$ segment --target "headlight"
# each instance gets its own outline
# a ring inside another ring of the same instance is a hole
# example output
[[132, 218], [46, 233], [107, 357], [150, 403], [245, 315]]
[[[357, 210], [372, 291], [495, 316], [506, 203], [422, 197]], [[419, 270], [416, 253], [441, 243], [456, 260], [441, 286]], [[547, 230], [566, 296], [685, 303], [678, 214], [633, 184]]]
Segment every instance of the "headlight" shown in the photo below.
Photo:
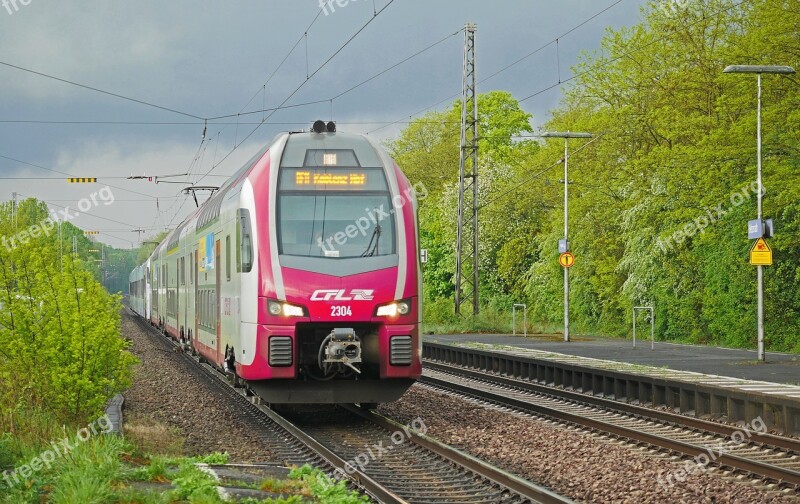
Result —
[[411, 300], [402, 300], [379, 306], [376, 310], [375, 316], [380, 317], [396, 317], [399, 315], [407, 315], [411, 310]]
[[268, 310], [270, 314], [274, 316], [295, 317], [303, 317], [307, 316], [305, 308], [301, 306], [274, 300], [268, 300]]

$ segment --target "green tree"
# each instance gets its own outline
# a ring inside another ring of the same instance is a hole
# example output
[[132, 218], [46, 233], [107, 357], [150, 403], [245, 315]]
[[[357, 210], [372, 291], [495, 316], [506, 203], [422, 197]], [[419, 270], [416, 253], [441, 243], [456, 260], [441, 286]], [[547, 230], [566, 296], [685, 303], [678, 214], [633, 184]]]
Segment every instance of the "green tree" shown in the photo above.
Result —
[[[12, 204], [0, 204], [0, 235], [14, 239], [10, 246], [0, 247], [0, 421], [6, 431], [14, 431], [16, 424], [33, 411], [45, 410], [65, 421], [84, 421], [101, 414], [107, 399], [129, 387], [134, 358], [127, 350], [128, 344], [120, 335], [121, 297], [108, 294], [82, 260], [71, 253], [71, 246], [62, 259], [57, 232], [23, 240], [20, 232], [37, 228], [46, 229], [48, 213], [44, 205], [31, 199], [18, 206], [16, 218], [12, 218]], [[69, 229], [65, 223], [61, 233]]]

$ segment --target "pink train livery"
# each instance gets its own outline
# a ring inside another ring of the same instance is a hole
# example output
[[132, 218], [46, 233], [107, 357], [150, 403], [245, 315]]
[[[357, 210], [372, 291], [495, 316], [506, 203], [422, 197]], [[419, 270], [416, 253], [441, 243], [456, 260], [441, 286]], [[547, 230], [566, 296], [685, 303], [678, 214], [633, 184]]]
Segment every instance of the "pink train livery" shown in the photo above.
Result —
[[418, 239], [417, 192], [388, 153], [366, 136], [337, 132], [334, 124], [317, 121], [311, 132], [281, 133], [239, 170], [217, 192], [164, 239], [144, 264], [134, 269], [130, 276], [130, 306], [134, 311], [213, 366], [270, 403], [358, 403], [369, 406], [398, 399], [421, 375], [421, 276]]

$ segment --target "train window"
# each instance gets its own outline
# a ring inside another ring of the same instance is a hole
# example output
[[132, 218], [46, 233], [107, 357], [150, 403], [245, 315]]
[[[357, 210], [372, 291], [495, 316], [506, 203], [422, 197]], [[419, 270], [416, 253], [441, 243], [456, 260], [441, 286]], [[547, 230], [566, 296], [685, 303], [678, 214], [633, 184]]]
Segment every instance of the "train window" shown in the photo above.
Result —
[[205, 327], [206, 323], [206, 319], [205, 296], [205, 290], [200, 292], [200, 298], [198, 303], [200, 308], [200, 324]]
[[309, 194], [286, 193], [279, 196], [278, 214], [279, 226], [279, 245], [281, 254], [311, 257], [346, 258], [365, 257], [394, 254], [396, 250], [395, 237], [395, 220], [388, 192], [383, 194], [341, 194], [319, 193]]
[[360, 164], [353, 150], [347, 149], [328, 149], [324, 150], [318, 149], [307, 149], [305, 158], [304, 165], [317, 167], [324, 166], [349, 167], [358, 167]]
[[226, 266], [226, 278], [229, 283], [231, 279], [231, 242], [229, 234], [226, 238], [225, 260]]
[[217, 315], [216, 310], [214, 305], [215, 295], [215, 291], [211, 290], [209, 294], [209, 308], [210, 322], [209, 327], [213, 328], [216, 324]]
[[237, 272], [248, 272], [252, 271], [253, 259], [250, 213], [248, 209], [239, 209], [237, 213], [238, 215], [238, 222], [236, 236], [236, 256]]

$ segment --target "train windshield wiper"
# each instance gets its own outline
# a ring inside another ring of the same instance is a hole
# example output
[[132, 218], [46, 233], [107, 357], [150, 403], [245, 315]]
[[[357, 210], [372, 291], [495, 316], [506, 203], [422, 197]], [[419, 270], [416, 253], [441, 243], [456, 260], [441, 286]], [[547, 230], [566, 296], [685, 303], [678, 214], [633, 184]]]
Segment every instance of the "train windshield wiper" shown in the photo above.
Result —
[[382, 230], [381, 225], [376, 223], [376, 226], [371, 237], [368, 245], [366, 250], [362, 253], [360, 257], [371, 257], [377, 254], [379, 249], [379, 241]]

